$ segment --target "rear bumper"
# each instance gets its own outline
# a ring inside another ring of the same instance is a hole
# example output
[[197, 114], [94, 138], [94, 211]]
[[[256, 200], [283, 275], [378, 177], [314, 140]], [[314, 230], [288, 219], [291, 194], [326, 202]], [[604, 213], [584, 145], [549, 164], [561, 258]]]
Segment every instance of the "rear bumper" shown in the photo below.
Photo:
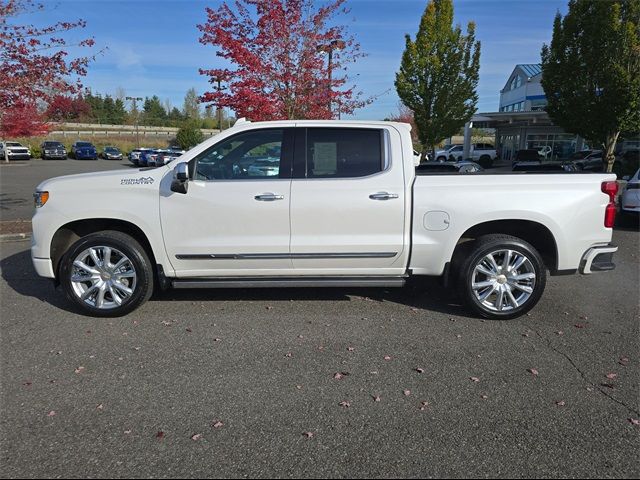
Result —
[[591, 247], [590, 249], [585, 252], [581, 260], [579, 270], [583, 274], [589, 274], [600, 271], [607, 271], [615, 269], [615, 265], [613, 262], [613, 255], [619, 248], [615, 245], [610, 243], [610, 244]]

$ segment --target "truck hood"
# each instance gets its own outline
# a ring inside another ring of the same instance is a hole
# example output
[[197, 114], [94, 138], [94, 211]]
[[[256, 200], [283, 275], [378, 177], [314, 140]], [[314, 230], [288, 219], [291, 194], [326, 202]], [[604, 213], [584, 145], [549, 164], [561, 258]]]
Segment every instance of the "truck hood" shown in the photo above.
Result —
[[153, 188], [157, 189], [161, 179], [167, 172], [169, 168], [163, 167], [150, 169], [127, 169], [88, 173], [79, 174], [57, 177], [43, 181], [35, 188], [39, 191], [46, 191], [53, 192], [62, 190], [66, 193], [70, 193], [74, 191], [98, 191], [103, 192], [111, 190], [115, 193], [123, 188], [139, 187], [142, 188]]

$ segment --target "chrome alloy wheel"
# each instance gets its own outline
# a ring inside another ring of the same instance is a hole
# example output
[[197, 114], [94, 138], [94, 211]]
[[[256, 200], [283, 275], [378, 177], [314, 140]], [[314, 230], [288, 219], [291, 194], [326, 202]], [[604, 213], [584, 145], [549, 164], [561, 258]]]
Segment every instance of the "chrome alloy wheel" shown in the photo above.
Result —
[[484, 256], [475, 266], [472, 277], [472, 289], [479, 303], [485, 308], [492, 311], [504, 312], [513, 310], [525, 304], [533, 293], [536, 282], [536, 275], [534, 267], [530, 259], [522, 253], [508, 249], [500, 249], [492, 252]]
[[94, 246], [83, 251], [74, 260], [70, 278], [72, 289], [79, 299], [91, 306], [100, 309], [112, 309], [120, 306], [134, 294], [137, 278], [135, 268], [131, 260], [119, 250], [108, 246]]

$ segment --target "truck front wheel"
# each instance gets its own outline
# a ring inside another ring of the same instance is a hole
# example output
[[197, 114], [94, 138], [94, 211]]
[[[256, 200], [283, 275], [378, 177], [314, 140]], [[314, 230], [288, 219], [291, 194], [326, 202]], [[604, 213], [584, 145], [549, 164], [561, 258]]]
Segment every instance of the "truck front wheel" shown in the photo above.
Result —
[[129, 313], [148, 300], [153, 291], [153, 272], [150, 260], [143, 247], [133, 237], [117, 231], [102, 231], [80, 238], [65, 254], [60, 262], [59, 279], [67, 296], [83, 313], [99, 317], [116, 317]]
[[506, 235], [487, 235], [479, 238], [469, 247], [468, 254], [461, 264], [459, 275], [459, 286], [462, 296], [469, 308], [482, 317], [493, 319], [511, 319], [522, 315], [533, 308], [542, 296], [546, 282], [546, 271], [543, 260], [533, 246], [521, 239]]

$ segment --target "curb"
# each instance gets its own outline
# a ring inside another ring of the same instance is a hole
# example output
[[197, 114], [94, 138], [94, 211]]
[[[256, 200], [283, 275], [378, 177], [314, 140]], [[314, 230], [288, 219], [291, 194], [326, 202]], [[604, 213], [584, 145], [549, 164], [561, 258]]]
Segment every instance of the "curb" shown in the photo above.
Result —
[[31, 233], [14, 233], [10, 234], [1, 234], [0, 237], [0, 243], [5, 242], [18, 241], [22, 241], [27, 240], [31, 238]]

